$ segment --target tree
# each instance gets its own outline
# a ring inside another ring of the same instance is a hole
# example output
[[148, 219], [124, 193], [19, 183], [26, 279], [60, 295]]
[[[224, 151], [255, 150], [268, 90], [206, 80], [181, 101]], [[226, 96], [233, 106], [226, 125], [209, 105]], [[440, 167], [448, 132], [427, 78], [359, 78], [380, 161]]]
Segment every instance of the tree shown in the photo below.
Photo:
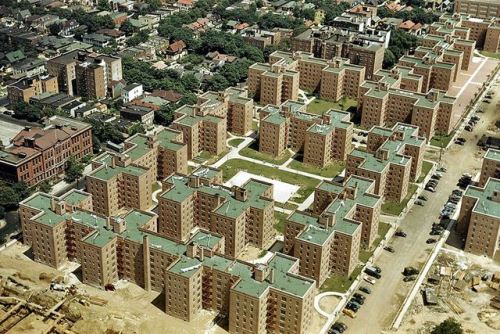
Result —
[[112, 9], [112, 8], [109, 1], [107, 0], [99, 0], [97, 5], [97, 9], [101, 11], [111, 11]]
[[452, 318], [448, 318], [439, 324], [439, 325], [435, 326], [431, 332], [431, 334], [463, 334], [463, 330], [461, 325], [459, 322]]
[[393, 67], [397, 60], [394, 54], [390, 49], [386, 49], [384, 52], [383, 67], [384, 69], [388, 69]]
[[128, 132], [129, 136], [132, 136], [138, 133], [144, 134], [146, 132], [144, 126], [140, 123], [135, 123], [129, 128]]
[[78, 180], [78, 179], [82, 177], [84, 168], [84, 165], [76, 160], [73, 156], [67, 161], [65, 171], [65, 176], [64, 180], [68, 183], [71, 183]]
[[38, 189], [40, 192], [49, 193], [50, 193], [52, 189], [52, 186], [48, 180], [42, 182], [38, 185]]
[[137, 28], [135, 28], [129, 20], [127, 20], [120, 26], [120, 30], [124, 32], [125, 32], [125, 34], [130, 36], [131, 35], [135, 32], [136, 32]]

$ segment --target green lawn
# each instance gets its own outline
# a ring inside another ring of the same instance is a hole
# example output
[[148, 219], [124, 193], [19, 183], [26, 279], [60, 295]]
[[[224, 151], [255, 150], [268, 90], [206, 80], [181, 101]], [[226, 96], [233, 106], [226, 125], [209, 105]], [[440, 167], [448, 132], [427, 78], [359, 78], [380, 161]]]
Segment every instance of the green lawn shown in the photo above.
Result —
[[254, 141], [244, 148], [239, 151], [240, 155], [258, 160], [260, 160], [278, 165], [280, 165], [287, 161], [291, 156], [291, 152], [287, 149], [279, 158], [275, 158], [271, 155], [264, 153], [259, 152], [259, 146], [258, 141]]
[[404, 200], [400, 202], [399, 203], [395, 202], [386, 201], [386, 202], [382, 204], [382, 212], [388, 214], [396, 216], [400, 216], [399, 215], [406, 206], [409, 200], [413, 194], [414, 194], [418, 187], [416, 184], [410, 183], [408, 190], [408, 193]]
[[285, 233], [284, 232], [284, 229], [285, 221], [288, 215], [287, 214], [276, 211], [274, 211], [274, 215], [276, 222], [274, 226], [275, 229], [281, 234]]
[[332, 275], [327, 279], [325, 281], [320, 288], [320, 292], [331, 291], [338, 292], [342, 292], [340, 293], [346, 292], [356, 278], [361, 272], [362, 268], [362, 265], [358, 265], [353, 271], [349, 277], [344, 277], [336, 275]]
[[498, 59], [500, 60], [500, 53], [495, 53], [484, 51], [480, 51], [481, 54], [487, 57]]
[[419, 183], [423, 182], [423, 181], [431, 169], [432, 169], [433, 165], [432, 163], [427, 161], [423, 161], [422, 166], [420, 177], [418, 178], [417, 183]]
[[235, 147], [236, 147], [244, 141], [244, 139], [240, 138], [235, 138], [230, 140], [229, 139], [228, 143], [230, 146]]
[[296, 210], [298, 207], [299, 206], [295, 204], [290, 202], [283, 203], [277, 202], [275, 202], [275, 206], [278, 207], [285, 209], [292, 210]]
[[154, 182], [152, 185], [152, 192], [154, 192], [160, 189], [161, 189], [161, 184], [158, 184], [158, 182]]
[[378, 230], [378, 234], [371, 246], [370, 249], [360, 249], [359, 256], [359, 258], [358, 256], [360, 262], [366, 263], [371, 256], [372, 256], [374, 251], [383, 239], [389, 230], [390, 228], [390, 224], [382, 222], [379, 222]]
[[328, 110], [332, 108], [341, 110], [348, 111], [352, 108], [356, 109], [357, 105], [357, 101], [349, 98], [343, 98], [336, 102], [332, 101], [324, 100], [317, 98], [311, 102], [307, 107], [307, 112], [321, 115]]
[[194, 161], [200, 163], [209, 165], [215, 163], [227, 154], [229, 153], [229, 148], [225, 147], [227, 148], [220, 154], [216, 156], [211, 153], [207, 151], [203, 151], [196, 157], [192, 159]]
[[297, 193], [294, 201], [301, 204], [314, 190], [317, 185], [319, 184], [320, 180], [315, 179], [292, 173], [280, 170], [279, 169], [262, 165], [239, 159], [231, 159], [221, 166], [225, 182], [241, 171], [247, 171], [247, 172], [279, 180], [288, 183], [300, 186], [300, 188]]
[[431, 145], [438, 147], [445, 148], [451, 140], [453, 138], [455, 131], [454, 131], [448, 135], [435, 135], [431, 140]]
[[258, 132], [259, 128], [259, 122], [255, 120], [253, 120], [252, 123], [252, 130], [256, 132]]
[[335, 161], [327, 166], [322, 168], [309, 165], [301, 162], [297, 160], [293, 160], [288, 166], [288, 167], [308, 173], [330, 178], [336, 177], [345, 167], [345, 163], [342, 161]]

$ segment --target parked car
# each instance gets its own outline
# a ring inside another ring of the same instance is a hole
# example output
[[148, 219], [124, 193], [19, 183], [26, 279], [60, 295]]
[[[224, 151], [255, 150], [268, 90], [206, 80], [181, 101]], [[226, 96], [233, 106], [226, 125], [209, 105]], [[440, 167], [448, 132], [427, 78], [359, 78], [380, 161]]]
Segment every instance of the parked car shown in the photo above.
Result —
[[364, 270], [365, 273], [369, 275], [378, 279], [382, 278], [379, 272], [377, 272], [376, 268], [370, 267], [372, 266], [367, 266]]
[[442, 233], [442, 231], [436, 229], [432, 229], [430, 233], [430, 235], [435, 236], [440, 236]]
[[407, 276], [403, 278], [403, 281], [406, 282], [414, 281], [416, 280], [416, 276]]
[[415, 204], [420, 206], [424, 206], [424, 202], [419, 200], [417, 200], [416, 199]]
[[462, 196], [463, 192], [461, 190], [455, 189], [457, 190], [453, 190], [452, 193], [453, 194], [457, 196]]
[[426, 244], [432, 244], [436, 242], [436, 239], [432, 238], [430, 238], [426, 240]]
[[472, 126], [468, 125], [467, 124], [464, 128], [466, 131], [470, 132], [474, 131], [473, 130]]
[[352, 310], [353, 312], [357, 312], [360, 308], [360, 305], [356, 303], [350, 301], [346, 304], [346, 308]]
[[472, 120], [479, 121], [481, 118], [479, 116], [475, 115], [474, 114], [471, 118]]
[[354, 142], [358, 142], [358, 140], [354, 137], [352, 137], [352, 141]]
[[441, 176], [437, 174], [433, 174], [431, 177], [431, 179], [433, 179], [440, 180], [441, 178]]
[[409, 266], [410, 267], [405, 267], [403, 271], [403, 275], [406, 276], [410, 276], [417, 275], [419, 272], [419, 270], [413, 267]]
[[330, 328], [332, 328], [336, 330], [341, 333], [345, 332], [348, 328], [347, 325], [341, 322], [337, 322]]
[[371, 290], [370, 288], [366, 286], [363, 286], [359, 288], [359, 290], [367, 294], [371, 294]]
[[358, 300], [358, 299], [354, 297], [350, 299], [350, 302], [359, 304], [360, 306], [364, 304], [364, 300]]
[[352, 310], [345, 308], [342, 311], [342, 313], [351, 318], [355, 318], [356, 316], [356, 315]]
[[464, 142], [466, 142], [466, 139], [462, 137], [458, 137], [456, 140]]
[[444, 167], [440, 167], [438, 170], [438, 171], [443, 172], [447, 172], [447, 169]]
[[419, 200], [427, 201], [428, 200], [427, 196], [423, 195], [421, 195], [417, 197]]
[[369, 276], [365, 275], [363, 275], [363, 279], [367, 282], [373, 285], [376, 283], [376, 280], [373, 278]]
[[455, 139], [454, 143], [459, 145], [462, 146], [464, 145], [464, 142], [456, 140]]
[[435, 192], [435, 191], [434, 187], [430, 186], [426, 186], [425, 189], [426, 190], [431, 192]]
[[353, 296], [354, 298], [359, 299], [364, 301], [366, 298], [365, 296], [359, 293], [354, 293]]
[[389, 252], [394, 253], [395, 251], [393, 247], [391, 246], [385, 246], [383, 249]]
[[407, 237], [407, 234], [403, 231], [396, 231], [395, 234], [396, 236], [403, 237]]

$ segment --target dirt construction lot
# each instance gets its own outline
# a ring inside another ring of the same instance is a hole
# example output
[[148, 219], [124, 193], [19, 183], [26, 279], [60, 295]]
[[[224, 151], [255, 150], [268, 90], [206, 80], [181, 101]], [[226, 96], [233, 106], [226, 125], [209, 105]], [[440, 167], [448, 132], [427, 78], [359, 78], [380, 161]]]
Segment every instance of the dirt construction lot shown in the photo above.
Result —
[[[118, 282], [116, 291], [108, 292], [77, 282], [78, 295], [85, 295], [88, 299], [94, 299], [106, 301], [106, 305], [102, 306], [86, 303], [85, 307], [76, 301], [67, 302], [60, 308], [60, 312], [72, 319], [70, 326], [71, 331], [78, 334], [97, 334], [101, 333], [112, 334], [118, 333], [179, 334], [217, 334], [228, 333], [224, 325], [220, 326], [212, 322], [217, 313], [203, 310], [198, 317], [189, 323], [170, 316], [164, 313], [164, 295], [156, 292], [148, 292], [134, 284], [126, 282]], [[5, 278], [9, 277], [30, 288], [21, 295], [15, 296], [43, 306], [49, 309], [60, 300], [64, 299], [64, 292], [49, 291], [50, 280], [41, 279], [41, 274], [47, 277], [56, 278], [66, 273], [35, 262], [25, 255], [28, 248], [20, 244], [16, 244], [0, 252], [0, 277]], [[48, 323], [36, 314], [32, 314], [17, 323], [8, 333], [28, 333], [39, 334], [46, 330]], [[318, 333], [326, 321], [314, 310], [311, 333]], [[6, 313], [0, 308], [0, 319]], [[333, 307], [327, 303], [326, 309]], [[0, 323], [0, 333], [3, 327]]]
[[[405, 318], [403, 325], [396, 333], [427, 333], [437, 324], [450, 317], [455, 318], [464, 328], [465, 333], [498, 333], [500, 329], [500, 310], [490, 307], [490, 300], [500, 292], [487, 288], [481, 292], [474, 292], [471, 287], [472, 276], [480, 277], [486, 275], [491, 278], [491, 273], [500, 270], [500, 266], [489, 259], [464, 253], [451, 249], [444, 249], [439, 255], [421, 289], [421, 294], [416, 297]], [[423, 290], [432, 291], [437, 296], [437, 305], [424, 305]], [[451, 276], [443, 276], [439, 275], [441, 268], [451, 269]], [[463, 290], [457, 291], [456, 287], [458, 281], [463, 281]], [[431, 276], [440, 280], [431, 284], [428, 280]], [[487, 282], [479, 281], [486, 286]], [[462, 276], [464, 279], [455, 279]]]

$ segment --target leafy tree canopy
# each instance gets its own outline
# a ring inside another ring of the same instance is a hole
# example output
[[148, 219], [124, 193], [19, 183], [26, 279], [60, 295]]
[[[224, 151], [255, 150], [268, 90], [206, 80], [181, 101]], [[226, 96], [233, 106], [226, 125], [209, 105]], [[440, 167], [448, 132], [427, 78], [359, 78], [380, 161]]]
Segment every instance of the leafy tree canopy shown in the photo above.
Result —
[[463, 334], [463, 330], [461, 325], [459, 322], [452, 318], [448, 318], [433, 328], [431, 334]]

